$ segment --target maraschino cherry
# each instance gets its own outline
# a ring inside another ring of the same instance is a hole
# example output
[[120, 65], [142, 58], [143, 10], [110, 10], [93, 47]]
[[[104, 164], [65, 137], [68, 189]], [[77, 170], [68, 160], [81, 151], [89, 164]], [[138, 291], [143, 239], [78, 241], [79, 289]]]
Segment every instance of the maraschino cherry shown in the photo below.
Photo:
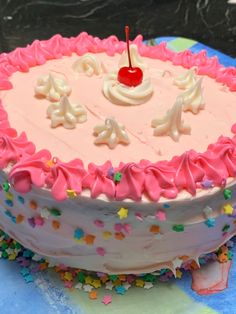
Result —
[[131, 59], [130, 55], [129, 38], [129, 26], [125, 26], [126, 41], [127, 45], [128, 58], [129, 62], [129, 66], [120, 68], [119, 72], [118, 73], [118, 81], [123, 84], [132, 87], [134, 87], [142, 83], [143, 75], [143, 74], [142, 70], [138, 67], [132, 67]]

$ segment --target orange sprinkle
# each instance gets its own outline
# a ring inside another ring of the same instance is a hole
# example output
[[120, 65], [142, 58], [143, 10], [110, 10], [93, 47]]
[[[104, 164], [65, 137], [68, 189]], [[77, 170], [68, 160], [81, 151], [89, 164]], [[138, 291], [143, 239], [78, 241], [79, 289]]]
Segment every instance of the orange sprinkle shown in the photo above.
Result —
[[160, 232], [160, 227], [157, 225], [152, 225], [149, 230], [150, 232], [156, 234]]
[[16, 223], [19, 224], [23, 222], [24, 220], [24, 216], [20, 214], [16, 216]]
[[32, 199], [29, 203], [29, 207], [34, 210], [36, 210], [38, 206], [36, 202], [33, 200]]
[[126, 237], [125, 236], [122, 232], [119, 232], [115, 233], [115, 238], [118, 240], [122, 240]]
[[118, 275], [118, 277], [120, 280], [121, 281], [126, 281], [126, 275], [122, 274], [120, 275]]
[[84, 238], [85, 243], [88, 245], [93, 245], [94, 244], [95, 236], [90, 234], [87, 234]]
[[93, 290], [89, 292], [89, 298], [93, 300], [97, 299], [97, 291]]
[[58, 230], [60, 227], [60, 222], [56, 220], [53, 220], [52, 223], [52, 227], [56, 230]]
[[45, 263], [41, 263], [39, 266], [40, 270], [44, 270], [47, 269], [48, 265], [48, 263], [44, 262]]
[[181, 256], [178, 258], [184, 261], [186, 261], [190, 259], [190, 257], [186, 255], [182, 255], [184, 256]]
[[197, 264], [195, 260], [193, 260], [190, 265], [191, 270], [194, 270], [199, 269], [199, 265]]
[[118, 279], [113, 282], [114, 286], [120, 286], [121, 284], [121, 280]]
[[236, 221], [235, 219], [233, 223], [236, 225]]

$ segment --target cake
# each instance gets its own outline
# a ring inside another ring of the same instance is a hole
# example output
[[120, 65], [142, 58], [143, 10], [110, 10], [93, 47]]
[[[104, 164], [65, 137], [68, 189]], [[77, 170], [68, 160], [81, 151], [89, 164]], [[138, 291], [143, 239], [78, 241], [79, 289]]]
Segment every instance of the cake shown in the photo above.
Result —
[[198, 264], [199, 257], [217, 249], [236, 234], [235, 182], [236, 172], [236, 128], [235, 124], [236, 108], [236, 69], [232, 67], [224, 68], [215, 57], [209, 58], [204, 50], [196, 54], [187, 50], [179, 53], [169, 50], [164, 42], [155, 46], [144, 45], [142, 36], [137, 36], [130, 47], [130, 54], [134, 66], [142, 71], [141, 81], [131, 87], [118, 80], [118, 70], [128, 65], [128, 57], [125, 43], [112, 36], [102, 40], [82, 32], [77, 37], [67, 38], [57, 35], [48, 40], [36, 41], [24, 48], [0, 55], [0, 184], [0, 228], [15, 240], [55, 265], [63, 264], [68, 266], [112, 274], [139, 274], [152, 272], [165, 268], [174, 272], [186, 261], [194, 261]]

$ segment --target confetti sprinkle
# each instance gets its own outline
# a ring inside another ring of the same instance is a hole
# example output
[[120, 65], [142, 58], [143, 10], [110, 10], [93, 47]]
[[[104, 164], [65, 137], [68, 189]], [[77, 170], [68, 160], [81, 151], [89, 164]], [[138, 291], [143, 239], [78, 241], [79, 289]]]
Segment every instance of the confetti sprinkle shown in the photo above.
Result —
[[101, 281], [98, 279], [94, 280], [93, 280], [91, 284], [94, 288], [99, 288], [103, 285], [101, 285]]
[[154, 234], [156, 234], [160, 233], [160, 227], [157, 225], [154, 225], [150, 226], [150, 227], [149, 231]]
[[14, 197], [12, 193], [8, 191], [8, 192], [5, 193], [5, 197], [9, 200], [13, 201]]
[[117, 213], [120, 219], [124, 219], [128, 217], [128, 209], [122, 207], [122, 209], [121, 207]]
[[38, 217], [34, 217], [34, 220], [35, 226], [43, 226], [44, 224], [44, 219], [40, 216], [36, 216]]
[[223, 232], [225, 232], [229, 230], [230, 229], [230, 225], [229, 224], [225, 224], [222, 229]]
[[114, 226], [114, 230], [117, 232], [121, 232], [123, 228], [123, 225], [120, 223], [116, 223]]
[[115, 288], [116, 293], [122, 295], [124, 295], [126, 291], [126, 289], [121, 285], [117, 286]]
[[86, 292], [91, 292], [93, 288], [91, 285], [88, 284], [83, 286], [83, 290]]
[[58, 230], [60, 227], [60, 222], [56, 220], [53, 220], [52, 223], [52, 227], [56, 230]]
[[215, 227], [215, 218], [208, 218], [204, 223], [210, 228]]
[[115, 285], [111, 282], [113, 281], [108, 281], [105, 285], [105, 289], [110, 290], [112, 290], [114, 286]]
[[84, 237], [85, 244], [86, 243], [88, 245], [93, 245], [96, 237], [94, 235], [88, 234]]
[[57, 216], [61, 216], [61, 211], [59, 209], [55, 208], [52, 208], [49, 210], [51, 215], [54, 216], [59, 217]]
[[206, 219], [207, 218], [213, 213], [213, 212], [212, 208], [208, 206], [207, 206], [203, 209], [203, 213]]
[[31, 200], [29, 203], [29, 207], [34, 210], [36, 210], [38, 206], [36, 202], [37, 201]]
[[75, 239], [79, 239], [79, 240], [83, 238], [84, 237], [84, 233], [83, 229], [79, 228], [77, 228], [74, 232], [74, 237]]
[[140, 279], [136, 279], [135, 284], [138, 288], [139, 287], [143, 288], [145, 283], [144, 280]]
[[8, 192], [10, 189], [10, 185], [8, 181], [4, 181], [6, 182], [3, 182], [2, 187], [5, 192]]
[[98, 255], [103, 256], [104, 256], [106, 252], [104, 248], [103, 247], [99, 247], [95, 249], [97, 250], [96, 251]]
[[143, 221], [143, 217], [142, 217], [141, 213], [135, 213], [135, 216], [137, 220], [142, 221]]
[[97, 299], [97, 292], [93, 290], [89, 292], [89, 297], [92, 301], [93, 300]]
[[100, 220], [98, 220], [98, 219], [94, 221], [95, 226], [99, 228], [103, 228], [104, 226], [104, 222]]
[[125, 236], [122, 232], [116, 232], [115, 234], [115, 238], [118, 240], [122, 240], [126, 237]]
[[166, 219], [166, 213], [164, 211], [158, 210], [155, 215], [156, 219], [160, 221], [165, 221]]
[[28, 222], [31, 227], [34, 228], [35, 228], [35, 222], [34, 217], [30, 217], [32, 218], [28, 218]]
[[174, 225], [172, 228], [173, 231], [178, 232], [183, 232], [184, 230], [184, 225], [182, 224], [176, 224], [178, 225]]
[[19, 195], [17, 198], [20, 203], [23, 204], [25, 203], [25, 201], [23, 197]]
[[48, 208], [45, 207], [41, 209], [40, 214], [42, 218], [48, 219], [50, 215], [50, 212]]
[[76, 198], [77, 196], [77, 195], [76, 191], [72, 190], [68, 190], [70, 189], [66, 190], [67, 194], [68, 197], [72, 199]]
[[214, 185], [213, 186], [213, 181], [211, 180], [207, 180], [207, 179], [201, 182], [202, 189], [203, 188], [208, 189], [213, 187]]
[[104, 295], [103, 300], [102, 298], [102, 303], [104, 303], [106, 305], [110, 304], [112, 301], [112, 296], [110, 295]]
[[24, 220], [24, 216], [20, 214], [16, 216], [16, 223], [19, 224], [23, 222]]
[[145, 282], [144, 286], [142, 287], [145, 289], [151, 289], [154, 285], [150, 282]]
[[103, 238], [106, 240], [108, 240], [112, 235], [113, 234], [109, 231], [104, 231], [103, 234]]
[[114, 175], [114, 180], [116, 183], [121, 181], [122, 177], [122, 174], [120, 172], [116, 172]]

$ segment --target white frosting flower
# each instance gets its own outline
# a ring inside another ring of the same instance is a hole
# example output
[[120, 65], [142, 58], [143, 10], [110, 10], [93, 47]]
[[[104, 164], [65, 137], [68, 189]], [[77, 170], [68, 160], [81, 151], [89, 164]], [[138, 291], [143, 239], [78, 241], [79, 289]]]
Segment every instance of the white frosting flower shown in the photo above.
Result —
[[96, 75], [100, 75], [101, 73], [106, 72], [105, 66], [98, 59], [95, 55], [90, 53], [86, 53], [86, 54], [80, 57], [72, 66], [72, 67], [75, 72], [84, 73], [88, 76]]
[[96, 144], [107, 144], [111, 150], [117, 146], [118, 142], [119, 143], [129, 144], [130, 142], [124, 126], [116, 121], [114, 118], [108, 118], [105, 120], [105, 124], [101, 125], [98, 125], [94, 127], [94, 132], [97, 137], [94, 142]]
[[188, 89], [194, 85], [195, 85], [196, 81], [196, 79], [195, 74], [193, 69], [191, 69], [182, 74], [178, 77], [174, 79], [174, 84], [178, 86], [181, 89]]
[[201, 77], [195, 84], [186, 91], [178, 96], [178, 97], [183, 99], [183, 110], [186, 111], [190, 111], [195, 114], [197, 114], [200, 110], [204, 108], [204, 102], [202, 92], [202, 86], [201, 86], [203, 77], [202, 79]]
[[118, 82], [117, 77], [117, 72], [111, 72], [105, 77], [103, 85], [103, 92], [106, 98], [114, 104], [127, 106], [132, 105], [139, 105], [146, 102], [151, 96], [153, 92], [153, 87], [149, 78], [144, 76], [142, 83], [134, 87], [130, 87], [125, 85]]
[[[137, 45], [133, 44], [131, 44], [130, 47], [130, 55], [132, 62], [132, 66], [134, 67], [138, 67], [144, 70], [147, 68], [146, 64], [144, 63], [138, 52], [138, 48]], [[126, 66], [129, 66], [128, 55], [127, 48], [122, 54], [119, 63], [119, 68]]]
[[155, 128], [154, 131], [154, 135], [156, 136], [169, 135], [174, 141], [178, 141], [179, 139], [180, 134], [190, 134], [191, 130], [190, 126], [185, 125], [181, 118], [182, 113], [183, 99], [181, 98], [177, 98], [176, 102], [170, 110], [168, 110], [164, 118], [162, 119], [156, 119], [152, 120], [151, 125]]
[[60, 100], [60, 101], [61, 102], [53, 103], [48, 107], [47, 112], [48, 117], [51, 118], [51, 127], [54, 128], [60, 125], [64, 125], [62, 126], [66, 128], [69, 129], [75, 128], [76, 124], [85, 122], [87, 119], [87, 114], [85, 110], [82, 106], [73, 104], [71, 104], [66, 96], [63, 96]]
[[49, 74], [50, 75], [43, 76], [37, 79], [37, 85], [35, 88], [35, 94], [38, 96], [43, 96], [47, 98], [48, 100], [53, 101], [59, 101], [62, 95], [69, 95], [71, 92], [71, 87], [66, 83], [64, 79], [60, 78], [56, 78]]

